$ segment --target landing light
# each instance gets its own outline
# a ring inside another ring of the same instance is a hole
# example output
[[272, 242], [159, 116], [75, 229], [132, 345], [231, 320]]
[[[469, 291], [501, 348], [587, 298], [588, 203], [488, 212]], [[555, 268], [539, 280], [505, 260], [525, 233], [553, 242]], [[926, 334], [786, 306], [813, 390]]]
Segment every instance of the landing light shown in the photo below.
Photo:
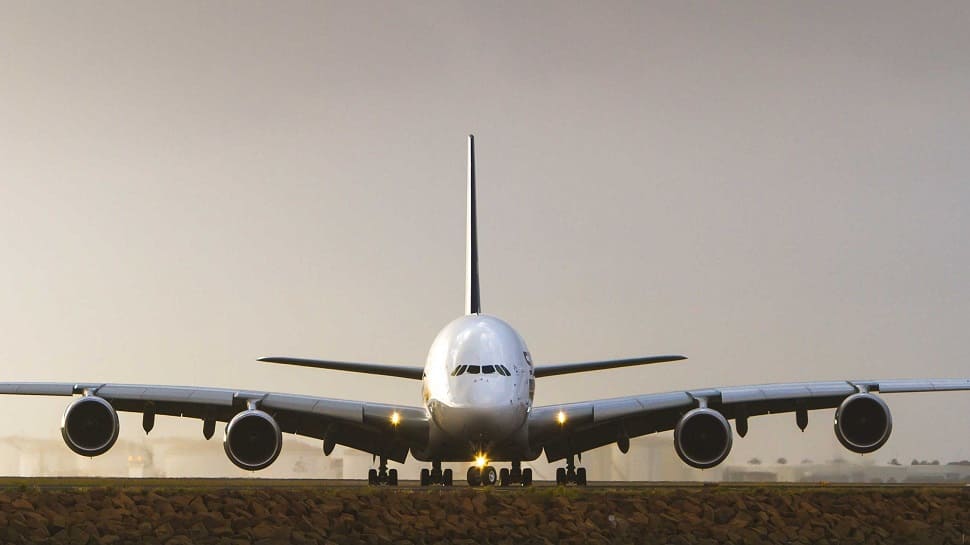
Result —
[[557, 414], [556, 418], [557, 422], [561, 425], [565, 424], [565, 423], [567, 419], [566, 413], [564, 411], [560, 410]]
[[475, 461], [475, 466], [479, 468], [480, 469], [486, 466], [487, 464], [487, 458], [484, 454], [480, 454], [476, 456]]
[[401, 416], [399, 412], [395, 411], [393, 411], [390, 417], [390, 421], [392, 425], [396, 426], [400, 424], [401, 420]]

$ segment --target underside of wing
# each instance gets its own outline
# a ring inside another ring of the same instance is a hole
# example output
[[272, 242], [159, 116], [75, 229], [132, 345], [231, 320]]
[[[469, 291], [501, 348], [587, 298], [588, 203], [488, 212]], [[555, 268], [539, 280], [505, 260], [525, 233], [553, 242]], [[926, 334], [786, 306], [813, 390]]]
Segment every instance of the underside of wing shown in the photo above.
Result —
[[601, 370], [651, 364], [677, 361], [686, 359], [686, 356], [678, 355], [657, 355], [613, 360], [537, 365], [533, 374], [538, 378], [542, 377]]
[[152, 430], [156, 415], [187, 417], [203, 420], [203, 436], [208, 439], [214, 435], [216, 422], [226, 422], [225, 446], [228, 457], [236, 466], [250, 470], [266, 468], [275, 460], [282, 446], [282, 433], [289, 433], [323, 440], [326, 455], [338, 444], [404, 463], [409, 450], [425, 450], [428, 439], [428, 419], [422, 408], [309, 396], [244, 390], [172, 386], [87, 383], [0, 383], [0, 394], [29, 395], [76, 396], [64, 414], [62, 434], [69, 448], [85, 456], [100, 455], [112, 447], [119, 434], [117, 411], [142, 413], [145, 433]]
[[873, 452], [885, 443], [892, 429], [892, 421], [887, 404], [874, 392], [887, 393], [970, 390], [970, 379], [906, 379], [789, 383], [714, 388], [632, 396], [534, 408], [530, 415], [529, 430], [533, 448], [543, 448], [548, 460], [553, 461], [615, 442], [623, 453], [629, 448], [629, 439], [652, 433], [674, 430], [675, 449], [682, 460], [693, 467], [704, 468], [716, 466], [726, 458], [731, 449], [732, 433], [729, 421], [734, 420], [735, 431], [742, 437], [748, 432], [748, 418], [764, 414], [795, 413], [797, 426], [804, 429], [808, 422], [808, 411], [837, 408], [835, 427], [837, 438], [849, 450], [859, 453]]
[[423, 368], [415, 366], [351, 362], [272, 356], [258, 359], [262, 362], [286, 364], [300, 366], [344, 371], [404, 378], [419, 380], [423, 377]]

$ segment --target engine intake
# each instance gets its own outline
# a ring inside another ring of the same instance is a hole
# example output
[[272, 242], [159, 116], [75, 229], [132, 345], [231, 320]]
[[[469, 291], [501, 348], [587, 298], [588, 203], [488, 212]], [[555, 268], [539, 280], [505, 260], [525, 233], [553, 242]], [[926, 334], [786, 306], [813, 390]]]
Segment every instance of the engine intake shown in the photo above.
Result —
[[686, 464], [699, 469], [705, 469], [713, 467], [723, 462], [730, 452], [733, 442], [731, 429], [725, 417], [718, 411], [708, 408], [696, 408], [684, 414], [677, 424], [674, 430], [674, 443], [677, 454]]
[[836, 411], [834, 424], [835, 433], [841, 444], [851, 451], [860, 454], [873, 452], [883, 446], [890, 436], [892, 428], [892, 420], [888, 406], [880, 397], [867, 393], [858, 393], [849, 396], [842, 402]]
[[104, 399], [96, 396], [86, 396], [73, 401], [67, 408], [62, 419], [61, 431], [64, 441], [71, 450], [80, 455], [91, 457], [106, 453], [115, 443], [119, 434], [119, 421], [117, 413], [111, 404]]
[[253, 471], [265, 468], [272, 464], [281, 452], [282, 442], [281, 430], [274, 418], [262, 410], [250, 409], [239, 413], [227, 423], [224, 440], [224, 449], [229, 459], [239, 468]]

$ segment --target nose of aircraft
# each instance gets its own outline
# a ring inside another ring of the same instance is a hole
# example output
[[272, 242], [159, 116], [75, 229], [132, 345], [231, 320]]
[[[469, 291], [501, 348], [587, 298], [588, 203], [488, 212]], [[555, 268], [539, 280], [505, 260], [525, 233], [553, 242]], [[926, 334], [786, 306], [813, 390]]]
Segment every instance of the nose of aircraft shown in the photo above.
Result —
[[486, 410], [493, 409], [500, 409], [506, 406], [510, 405], [510, 396], [504, 391], [494, 388], [483, 387], [481, 388], [471, 388], [465, 392], [465, 404]]

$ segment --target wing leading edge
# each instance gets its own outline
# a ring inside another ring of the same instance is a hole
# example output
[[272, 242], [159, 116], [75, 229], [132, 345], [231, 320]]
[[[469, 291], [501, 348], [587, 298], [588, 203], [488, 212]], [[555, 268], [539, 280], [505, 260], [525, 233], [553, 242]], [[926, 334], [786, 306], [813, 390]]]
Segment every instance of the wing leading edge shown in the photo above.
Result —
[[684, 355], [659, 355], [612, 360], [554, 364], [540, 364], [535, 367], [534, 374], [536, 378], [566, 374], [585, 372], [650, 364], [678, 361], [688, 359]]
[[558, 460], [577, 452], [583, 452], [621, 440], [658, 432], [673, 430], [681, 416], [689, 410], [704, 405], [717, 411], [731, 421], [760, 415], [837, 408], [847, 396], [862, 392], [895, 393], [970, 390], [970, 378], [956, 379], [867, 380], [770, 384], [703, 389], [641, 395], [546, 406], [534, 408], [529, 419], [529, 434], [534, 448], [542, 447], [549, 461]]
[[272, 415], [283, 432], [318, 439], [371, 453], [385, 452], [391, 460], [404, 463], [409, 450], [426, 449], [429, 422], [423, 408], [289, 394], [244, 390], [174, 386], [90, 383], [60, 383], [8, 382], [0, 384], [0, 394], [60, 396], [91, 395], [107, 400], [116, 411], [195, 418], [208, 422], [227, 422], [241, 411], [253, 406]]
[[420, 380], [424, 372], [422, 367], [402, 365], [369, 363], [347, 362], [289, 357], [280, 357], [274, 356], [257, 359], [262, 362], [294, 365], [308, 367], [354, 372]]

